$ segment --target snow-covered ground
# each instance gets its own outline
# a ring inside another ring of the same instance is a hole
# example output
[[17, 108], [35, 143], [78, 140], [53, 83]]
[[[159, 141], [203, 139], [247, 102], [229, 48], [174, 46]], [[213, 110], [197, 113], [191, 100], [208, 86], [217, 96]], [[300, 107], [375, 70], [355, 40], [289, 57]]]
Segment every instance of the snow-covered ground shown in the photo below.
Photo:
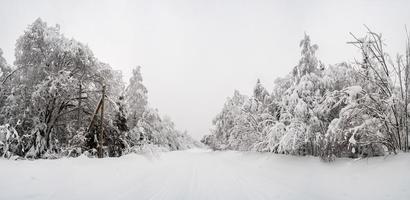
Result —
[[347, 199], [370, 200], [383, 199], [406, 200], [410, 199], [410, 154], [402, 154], [395, 156], [366, 159], [357, 161], [345, 159], [330, 163], [322, 163], [319, 159], [311, 157], [299, 157], [254, 153], [230, 152], [214, 152], [207, 150], [193, 150], [163, 153], [159, 156], [128, 155], [120, 158], [92, 159], [84, 157], [53, 160], [20, 161], [0, 160], [0, 199], [4, 200], [21, 199], [72, 199], [172, 199], [178, 200], [189, 199], [232, 199], [236, 200], [245, 199], [255, 200], [260, 199]]

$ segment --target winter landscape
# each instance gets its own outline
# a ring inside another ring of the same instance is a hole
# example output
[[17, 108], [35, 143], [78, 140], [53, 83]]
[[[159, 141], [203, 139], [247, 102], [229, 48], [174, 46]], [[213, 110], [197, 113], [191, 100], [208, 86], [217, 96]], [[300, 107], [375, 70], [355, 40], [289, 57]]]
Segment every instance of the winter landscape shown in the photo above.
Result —
[[405, 1], [361, 1], [333, 2], [316, 0], [311, 2], [263, 1], [119, 1], [14, 1], [0, 0], [0, 135], [0, 199], [170, 199], [174, 200], [187, 199], [337, 199], [410, 200], [410, 119], [410, 35], [408, 31], [410, 3]]

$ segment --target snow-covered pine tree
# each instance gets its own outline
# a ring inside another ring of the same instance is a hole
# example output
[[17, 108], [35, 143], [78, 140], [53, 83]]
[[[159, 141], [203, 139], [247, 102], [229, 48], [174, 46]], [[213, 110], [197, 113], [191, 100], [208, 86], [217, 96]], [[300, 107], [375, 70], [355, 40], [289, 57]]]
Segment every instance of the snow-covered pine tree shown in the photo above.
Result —
[[138, 122], [142, 117], [143, 113], [146, 111], [147, 107], [147, 90], [145, 86], [143, 85], [142, 81], [143, 81], [141, 73], [141, 68], [142, 67], [138, 66], [132, 70], [132, 76], [129, 81], [129, 85], [127, 87], [125, 91], [125, 100], [127, 107], [128, 114], [127, 118], [130, 129], [131, 129], [137, 126]]

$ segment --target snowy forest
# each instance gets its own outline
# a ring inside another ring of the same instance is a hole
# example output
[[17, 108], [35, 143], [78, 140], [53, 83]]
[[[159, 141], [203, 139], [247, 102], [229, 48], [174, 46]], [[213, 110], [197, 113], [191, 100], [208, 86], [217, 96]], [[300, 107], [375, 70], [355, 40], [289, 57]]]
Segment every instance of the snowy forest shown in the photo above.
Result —
[[[221, 112], [214, 118], [211, 134], [205, 135], [201, 142], [215, 150], [227, 150], [269, 152], [281, 154], [317, 156], [328, 162], [340, 157], [358, 158], [386, 155], [409, 151], [409, 136], [410, 50], [410, 41], [407, 37], [406, 51], [401, 55], [391, 56], [384, 51], [385, 44], [381, 34], [376, 33], [365, 27], [368, 34], [361, 36], [351, 35], [352, 41], [347, 41], [354, 51], [358, 49], [363, 57], [359, 60], [330, 65], [325, 64], [315, 55], [318, 45], [312, 43], [308, 34], [300, 41], [301, 57], [297, 64], [287, 76], [276, 79], [273, 91], [267, 91], [258, 78], [251, 97], [236, 91], [226, 102]], [[49, 26], [39, 18], [26, 29], [23, 35], [18, 38], [15, 47], [15, 62], [9, 65], [3, 57], [0, 49], [1, 86], [0, 111], [0, 155], [5, 158], [57, 158], [65, 156], [74, 157], [84, 154], [90, 157], [116, 157], [133, 152], [180, 150], [203, 146], [184, 131], [177, 130], [169, 117], [161, 117], [157, 109], [149, 107], [147, 90], [144, 85], [140, 66], [134, 68], [128, 84], [123, 81], [121, 71], [113, 70], [110, 65], [99, 61], [88, 46], [64, 36], [60, 31], [59, 25]]]
[[384, 50], [386, 45], [381, 35], [374, 32], [365, 25], [366, 35], [358, 36], [351, 33], [351, 41], [344, 41], [352, 47], [352, 51], [359, 50], [362, 56], [360, 59], [331, 65], [324, 64], [315, 54], [319, 45], [313, 44], [309, 36], [305, 34], [304, 38], [300, 41], [301, 55], [299, 62], [287, 76], [275, 80], [273, 91], [268, 91], [258, 79], [254, 87], [252, 96], [247, 96], [235, 90], [232, 97], [228, 98], [221, 112], [213, 119], [213, 126], [211, 134], [204, 136], [202, 142], [217, 150], [229, 150], [271, 152], [281, 154], [317, 156], [328, 162], [340, 157], [357, 158], [379, 156], [401, 152], [407, 152], [409, 148], [409, 129], [410, 57], [410, 44], [409, 37], [406, 38], [406, 49], [403, 54], [391, 56]]
[[200, 146], [200, 143], [195, 141], [185, 132], [176, 129], [172, 120], [168, 117], [161, 117], [158, 110], [149, 106], [147, 95], [148, 91], [142, 82], [141, 66], [134, 68], [128, 85], [124, 84], [121, 71], [113, 70], [109, 64], [101, 62], [94, 56], [92, 50], [82, 43], [64, 36], [60, 31], [59, 25], [50, 26], [39, 18], [32, 23], [17, 40], [15, 47], [15, 62], [9, 65], [3, 57], [0, 49], [0, 93], [0, 156], [7, 158], [58, 158], [64, 156], [74, 157], [84, 154], [90, 157], [117, 157], [132, 152], [141, 152], [157, 150], [166, 151], [180, 150]]
[[339, 1], [317, 0], [276, 0], [260, 1], [238, 0], [137, 0], [0, 0], [0, 200], [136, 200], [410, 200], [410, 29], [410, 0], [349, 0]]

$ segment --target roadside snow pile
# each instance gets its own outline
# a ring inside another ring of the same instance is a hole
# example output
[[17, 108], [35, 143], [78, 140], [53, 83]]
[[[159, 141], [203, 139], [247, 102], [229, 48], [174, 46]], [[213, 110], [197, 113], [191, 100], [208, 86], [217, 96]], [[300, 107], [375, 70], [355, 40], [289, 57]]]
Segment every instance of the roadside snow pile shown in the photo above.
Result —
[[268, 153], [218, 152], [195, 149], [190, 150], [167, 152], [155, 157], [131, 154], [118, 158], [92, 159], [82, 156], [78, 158], [66, 158], [55, 160], [16, 161], [0, 159], [0, 199], [14, 200], [27, 199], [129, 199], [173, 199], [177, 200], [186, 199], [250, 199], [254, 200], [263, 199], [326, 199], [360, 199], [407, 200], [410, 196], [410, 155], [408, 154], [359, 160], [339, 159], [332, 163], [320, 162], [318, 158], [310, 157], [300, 157], [284, 155], [273, 155]]

